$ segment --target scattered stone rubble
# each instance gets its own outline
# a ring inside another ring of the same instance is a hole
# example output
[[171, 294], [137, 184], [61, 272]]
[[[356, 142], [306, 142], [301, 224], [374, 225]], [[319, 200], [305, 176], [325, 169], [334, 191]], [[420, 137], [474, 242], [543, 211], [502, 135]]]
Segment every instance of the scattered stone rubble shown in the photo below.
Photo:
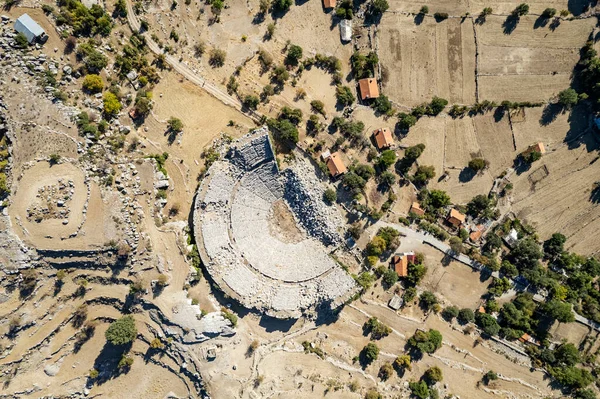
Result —
[[[304, 313], [308, 313], [324, 302], [335, 308], [356, 291], [355, 281], [332, 260], [325, 245], [336, 245], [342, 242], [339, 230], [341, 217], [326, 207], [322, 200], [323, 190], [316, 178], [310, 178], [310, 165], [301, 163], [283, 173], [279, 172], [267, 131], [264, 126], [243, 137], [232, 145], [225, 160], [213, 163], [199, 189], [194, 212], [194, 229], [201, 257], [210, 274], [223, 291], [246, 306], [279, 318], [299, 317]], [[270, 234], [269, 221], [272, 205], [278, 201], [286, 201], [303, 233], [303, 239], [295, 243], [284, 242]]]
[[72, 197], [75, 194], [74, 183], [71, 179], [66, 184], [62, 178], [59, 178], [57, 184], [44, 186], [38, 189], [36, 197], [38, 200], [27, 209], [27, 217], [29, 221], [41, 222], [46, 219], [62, 219], [68, 222], [70, 211], [69, 205]]

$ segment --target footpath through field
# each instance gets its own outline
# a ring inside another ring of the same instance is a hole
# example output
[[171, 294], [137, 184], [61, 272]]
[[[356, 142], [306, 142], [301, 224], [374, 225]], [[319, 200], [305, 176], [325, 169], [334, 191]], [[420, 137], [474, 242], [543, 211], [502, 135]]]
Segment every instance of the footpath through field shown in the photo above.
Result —
[[[141, 33], [144, 37], [148, 48], [155, 54], [160, 55], [164, 55], [167, 63], [176, 71], [193, 83], [197, 85], [206, 91], [214, 97], [226, 105], [234, 108], [258, 122], [262, 116], [258, 112], [246, 109], [238, 99], [231, 96], [193, 71], [187, 66], [180, 62], [172, 56], [164, 53], [153, 39], [144, 33]], [[127, 1], [127, 18], [129, 26], [133, 32], [140, 32], [141, 25], [134, 11], [130, 1]]]

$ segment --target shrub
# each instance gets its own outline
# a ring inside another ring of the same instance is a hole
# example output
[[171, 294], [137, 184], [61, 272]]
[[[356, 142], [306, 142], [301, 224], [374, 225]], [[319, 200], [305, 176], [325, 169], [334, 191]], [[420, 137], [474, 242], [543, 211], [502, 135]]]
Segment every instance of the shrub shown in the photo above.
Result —
[[474, 321], [475, 319], [474, 312], [470, 309], [466, 308], [462, 308], [459, 312], [457, 317], [460, 322], [465, 323], [469, 323]]
[[440, 22], [447, 19], [450, 16], [446, 13], [436, 12], [434, 15], [434, 19], [435, 17], [436, 21]]
[[364, 399], [381, 399], [383, 398], [381, 394], [375, 389], [371, 388], [365, 395]]
[[378, 15], [382, 14], [389, 9], [389, 5], [387, 0], [373, 0], [372, 6], [372, 10], [373, 14]]
[[428, 6], [424, 5], [426, 6], [422, 6], [419, 13], [424, 15], [429, 13], [429, 9]]
[[363, 349], [361, 353], [365, 360], [366, 364], [370, 364], [374, 361], [377, 360], [379, 353], [379, 349], [376, 344], [369, 342]]
[[278, 10], [283, 11], [288, 11], [290, 7], [292, 4], [292, 0], [275, 0], [275, 6]]
[[413, 336], [408, 340], [408, 344], [415, 349], [423, 353], [433, 353], [441, 347], [443, 338], [439, 331], [431, 329], [427, 332], [417, 330]]
[[286, 59], [286, 63], [292, 65], [297, 65], [303, 54], [303, 50], [300, 46], [296, 45], [290, 45], [288, 48]]
[[124, 371], [128, 371], [131, 367], [135, 360], [131, 357], [127, 356], [124, 354], [120, 360], [117, 367], [121, 370]]
[[329, 188], [325, 191], [324, 196], [324, 200], [329, 203], [334, 203], [336, 200], [337, 202], [337, 195], [336, 191], [330, 188]]
[[529, 11], [529, 5], [525, 3], [523, 3], [519, 5], [513, 11], [513, 15], [521, 17], [519, 16], [522, 16], [527, 15]]
[[459, 314], [459, 309], [455, 306], [451, 306], [447, 307], [443, 310], [442, 315], [446, 320], [450, 321], [457, 317]]
[[421, 381], [417, 382], [412, 381], [410, 382], [409, 383], [409, 387], [411, 391], [414, 396], [420, 399], [428, 399], [430, 396], [430, 392], [429, 388], [425, 382]]
[[91, 93], [97, 93], [102, 91], [104, 87], [104, 84], [101, 77], [99, 75], [95, 74], [90, 74], [85, 76], [82, 86], [83, 86], [83, 89]]
[[243, 101], [243, 105], [250, 109], [255, 110], [256, 110], [260, 100], [257, 95], [246, 95]]
[[483, 380], [486, 385], [491, 381], [497, 380], [498, 378], [498, 377], [497, 373], [491, 370], [489, 370], [484, 376]]
[[121, 318], [113, 322], [106, 331], [105, 334], [107, 341], [114, 345], [118, 346], [127, 344], [131, 343], [135, 339], [137, 335], [137, 331], [134, 320], [132, 316], [128, 315]]
[[439, 303], [439, 301], [435, 294], [429, 291], [424, 291], [420, 296], [420, 304], [423, 308], [427, 310], [431, 310], [432, 309], [434, 305]]
[[392, 366], [388, 361], [381, 366], [378, 374], [379, 378], [380, 378], [384, 381], [388, 380], [393, 374], [394, 370]]
[[116, 95], [111, 92], [106, 92], [103, 97], [103, 110], [105, 114], [109, 117], [114, 117], [122, 109], [122, 105]]
[[172, 117], [167, 121], [168, 129], [171, 131], [178, 133], [182, 131], [183, 129], [183, 123], [180, 119], [173, 117]]
[[14, 38], [16, 46], [19, 48], [23, 49], [28, 47], [29, 46], [29, 42], [25, 35], [22, 33], [18, 33]]
[[443, 376], [442, 371], [439, 367], [435, 366], [434, 366], [430, 368], [424, 373], [424, 378], [432, 385], [443, 380]]
[[500, 327], [495, 319], [490, 315], [486, 313], [477, 313], [475, 320], [478, 326], [487, 334], [491, 336], [497, 335], [500, 330]]
[[356, 100], [354, 95], [353, 94], [351, 89], [347, 86], [338, 85], [336, 89], [336, 98], [339, 103], [344, 106], [348, 106], [353, 104]]
[[214, 67], [221, 67], [224, 65], [226, 57], [226, 52], [222, 50], [218, 49], [214, 49], [210, 51], [209, 60], [209, 64]]
[[470, 161], [469, 161], [468, 165], [473, 171], [478, 172], [486, 168], [487, 164], [487, 162], [482, 158], [475, 158]]
[[222, 316], [226, 319], [230, 321], [233, 327], [235, 327], [237, 326], [238, 318], [234, 313], [224, 308], [223, 308], [221, 312]]
[[567, 108], [569, 108], [577, 104], [578, 100], [578, 96], [577, 92], [573, 89], [569, 88], [562, 91], [558, 94], [558, 103], [563, 106]]
[[164, 345], [160, 339], [161, 338], [155, 337], [150, 343], [150, 348], [155, 349], [163, 349], [164, 347]]
[[556, 9], [552, 8], [547, 8], [542, 12], [541, 16], [548, 19], [553, 17], [556, 15], [557, 11]]
[[312, 100], [310, 104], [312, 109], [316, 112], [317, 112], [325, 116], [324, 104], [322, 101], [318, 100]]
[[375, 317], [372, 317], [366, 321], [363, 327], [364, 330], [371, 333], [371, 339], [380, 339], [389, 335], [392, 331], [390, 327], [381, 322]]

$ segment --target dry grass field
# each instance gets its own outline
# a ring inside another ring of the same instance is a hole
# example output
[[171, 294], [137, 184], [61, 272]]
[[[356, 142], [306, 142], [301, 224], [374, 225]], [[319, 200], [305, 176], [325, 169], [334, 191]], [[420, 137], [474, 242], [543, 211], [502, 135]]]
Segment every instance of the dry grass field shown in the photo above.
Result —
[[579, 50], [590, 37], [596, 23], [595, 18], [590, 18], [563, 22], [554, 30], [544, 27], [537, 27], [536, 16], [523, 16], [511, 32], [505, 25], [506, 17], [490, 16], [484, 24], [476, 25], [479, 52], [478, 73], [480, 99], [501, 102], [502, 100], [544, 102], [570, 85], [572, 70], [579, 58]]
[[[511, 12], [521, 2], [517, 0], [496, 2], [492, 4], [482, 1], [471, 1], [461, 0], [457, 1], [447, 0], [431, 0], [409, 1], [391, 0], [389, 10], [399, 12], [418, 13], [423, 5], [427, 5], [430, 9], [430, 13], [441, 12], [445, 12], [455, 16], [460, 16], [468, 12], [472, 15], [478, 15], [484, 7], [493, 7], [494, 13], [504, 14], [505, 15]], [[583, 12], [584, 8], [589, 2], [585, 0], [580, 0], [576, 1], [572, 0], [549, 0], [547, 1], [539, 0], [528, 1], [531, 13], [540, 14], [546, 7], [552, 7], [558, 10], [567, 9], [575, 15], [579, 15]]]
[[[531, 169], [518, 176], [513, 176], [515, 190], [513, 208], [517, 215], [535, 226], [542, 239], [546, 239], [555, 232], [561, 232], [568, 237], [567, 246], [569, 250], [584, 254], [597, 253], [598, 249], [596, 232], [600, 225], [600, 208], [591, 199], [592, 183], [597, 180], [600, 170], [600, 163], [597, 162], [598, 158], [599, 139], [596, 132], [589, 132], [579, 139], [580, 143], [573, 143], [562, 145], [544, 156], [541, 161], [536, 162]], [[550, 173], [536, 184], [532, 184], [531, 174], [535, 174], [538, 169], [545, 166]]]
[[384, 90], [391, 100], [403, 105], [412, 106], [428, 101], [434, 96], [446, 98], [452, 103], [463, 103], [470, 104], [475, 102], [475, 40], [472, 20], [468, 19], [461, 23], [461, 19], [451, 19], [437, 24], [433, 18], [425, 18], [421, 24], [415, 24], [414, 17], [399, 14], [389, 13], [384, 16], [377, 37], [379, 57], [389, 76], [384, 85]]

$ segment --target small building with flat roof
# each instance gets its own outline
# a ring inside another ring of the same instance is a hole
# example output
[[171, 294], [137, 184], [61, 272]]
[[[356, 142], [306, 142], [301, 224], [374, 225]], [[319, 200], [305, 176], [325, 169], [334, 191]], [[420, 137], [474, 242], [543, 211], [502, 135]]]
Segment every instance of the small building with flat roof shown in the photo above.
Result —
[[351, 41], [352, 37], [352, 21], [350, 20], [344, 19], [339, 23], [341, 41], [343, 42], [347, 42]]
[[358, 81], [359, 85], [361, 100], [374, 99], [379, 97], [379, 90], [377, 80], [374, 78], [365, 78]]
[[27, 39], [30, 44], [37, 40], [44, 43], [47, 39], [46, 33], [42, 27], [36, 22], [26, 13], [18, 18], [15, 23], [14, 28], [17, 32], [23, 34]]

